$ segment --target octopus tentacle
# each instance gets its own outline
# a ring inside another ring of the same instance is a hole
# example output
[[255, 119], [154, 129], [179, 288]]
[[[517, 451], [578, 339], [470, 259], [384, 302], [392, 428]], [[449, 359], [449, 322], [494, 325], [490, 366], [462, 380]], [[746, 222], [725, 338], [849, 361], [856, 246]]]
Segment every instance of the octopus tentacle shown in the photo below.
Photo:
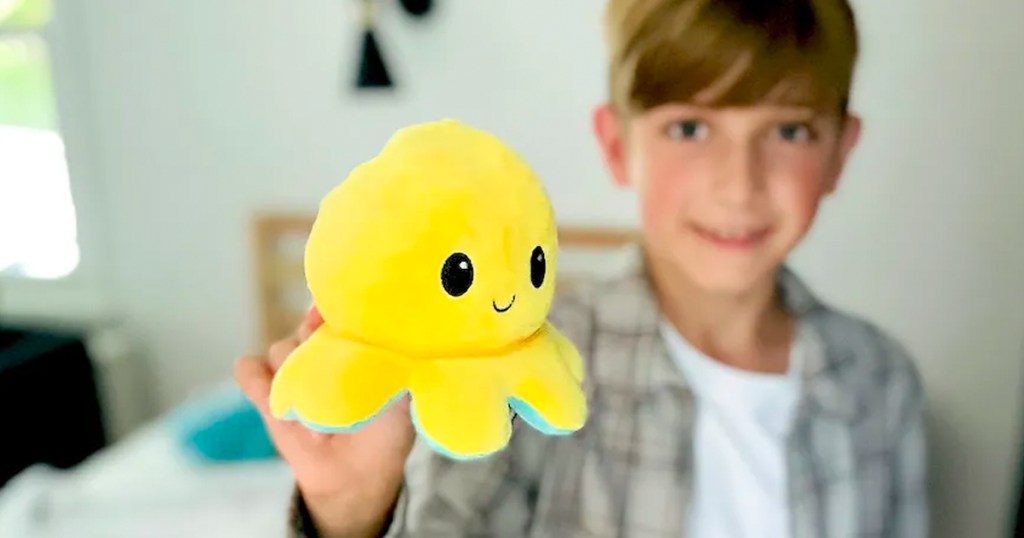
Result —
[[577, 349], [555, 326], [548, 322], [543, 330], [548, 334], [550, 338], [554, 341], [559, 359], [563, 361], [573, 377], [578, 383], [582, 383], [585, 378], [585, 371], [583, 359]]
[[311, 337], [294, 350], [276, 374], [271, 388], [270, 401], [271, 412], [276, 418], [298, 420], [313, 429], [330, 432], [354, 430], [371, 419], [403, 394], [408, 377], [408, 368], [406, 362], [384, 351], [353, 342], [332, 334], [322, 326]]
[[437, 359], [419, 362], [410, 381], [412, 419], [419, 434], [435, 449], [457, 459], [473, 459], [489, 455], [503, 448], [511, 438], [511, 416], [501, 381], [492, 361], [468, 359]]
[[572, 345], [549, 325], [544, 336], [518, 352], [514, 361], [509, 361], [506, 369], [511, 395], [509, 403], [513, 410], [537, 430], [550, 435], [565, 435], [580, 430], [586, 419], [586, 400], [580, 384], [583, 376], [582, 360]]

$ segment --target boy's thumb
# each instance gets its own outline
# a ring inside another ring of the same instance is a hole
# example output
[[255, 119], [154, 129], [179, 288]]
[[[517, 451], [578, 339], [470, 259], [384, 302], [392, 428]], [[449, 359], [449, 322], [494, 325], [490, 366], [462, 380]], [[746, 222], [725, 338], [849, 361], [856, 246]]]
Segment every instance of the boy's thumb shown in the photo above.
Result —
[[234, 370], [235, 381], [244, 394], [263, 415], [269, 415], [269, 395], [273, 378], [273, 374], [262, 360], [257, 357], [246, 356], [241, 358], [235, 363]]

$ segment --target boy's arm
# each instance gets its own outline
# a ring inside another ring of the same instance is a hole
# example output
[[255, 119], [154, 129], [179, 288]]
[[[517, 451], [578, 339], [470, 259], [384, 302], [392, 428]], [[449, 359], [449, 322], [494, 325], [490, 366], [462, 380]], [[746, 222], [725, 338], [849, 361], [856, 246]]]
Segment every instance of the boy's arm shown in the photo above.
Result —
[[[294, 487], [289, 508], [287, 533], [286, 538], [324, 538], [317, 528], [299, 488]], [[404, 502], [398, 502], [392, 509], [381, 530], [376, 536], [364, 538], [383, 538], [389, 530], [394, 520], [402, 516]], [[399, 501], [404, 501], [404, 490]]]
[[892, 531], [891, 536], [903, 538], [925, 538], [929, 536], [930, 516], [927, 463], [926, 421], [925, 414], [925, 398], [919, 375], [909, 355], [897, 344], [891, 343], [896, 359], [893, 364], [894, 375], [890, 376], [894, 416], [892, 434], [892, 468], [895, 488], [892, 503], [894, 518], [890, 527]]
[[909, 422], [896, 450], [894, 460], [895, 474], [897, 481], [896, 487], [894, 531], [892, 536], [903, 538], [926, 538], [929, 534], [929, 508], [926, 473], [926, 448], [923, 418], [919, 416]]

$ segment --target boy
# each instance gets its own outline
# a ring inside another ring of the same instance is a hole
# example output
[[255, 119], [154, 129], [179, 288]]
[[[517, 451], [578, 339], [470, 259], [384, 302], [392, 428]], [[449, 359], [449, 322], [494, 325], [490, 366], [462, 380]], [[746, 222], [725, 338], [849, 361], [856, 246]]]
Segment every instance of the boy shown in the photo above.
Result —
[[[899, 345], [873, 326], [820, 303], [784, 263], [811, 226], [820, 201], [834, 189], [859, 133], [859, 120], [846, 110], [857, 51], [855, 20], [845, 0], [609, 0], [607, 20], [611, 78], [611, 101], [594, 112], [594, 130], [614, 181], [639, 192], [643, 239], [626, 274], [563, 293], [552, 309], [551, 319], [576, 343], [587, 360], [590, 419], [582, 432], [567, 438], [546, 438], [527, 428], [517, 428], [507, 450], [482, 462], [452, 463], [416, 446], [406, 400], [359, 433], [327, 436], [266, 417], [280, 452], [293, 468], [298, 483], [293, 526], [295, 536], [352, 537], [472, 536], [787, 537], [922, 537], [928, 534], [921, 388], [914, 366]], [[268, 357], [241, 360], [236, 373], [243, 388], [264, 413], [271, 375], [290, 350], [318, 324], [315, 310], [296, 338], [274, 345]]]

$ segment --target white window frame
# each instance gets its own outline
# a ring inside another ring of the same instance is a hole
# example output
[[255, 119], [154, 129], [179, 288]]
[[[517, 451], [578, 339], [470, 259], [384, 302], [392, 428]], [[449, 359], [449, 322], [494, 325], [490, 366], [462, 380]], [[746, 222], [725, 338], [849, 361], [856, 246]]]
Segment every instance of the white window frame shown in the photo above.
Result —
[[77, 0], [53, 0], [53, 15], [48, 25], [35, 32], [48, 46], [60, 134], [64, 143], [69, 173], [69, 183], [76, 211], [77, 240], [80, 252], [79, 263], [72, 273], [63, 278], [49, 280], [12, 276], [0, 276], [0, 322], [44, 321], [50, 323], [62, 321], [91, 324], [108, 318], [112, 313], [110, 298], [103, 285], [103, 275], [107, 274], [104, 238], [102, 187], [98, 166], [97, 139], [91, 112], [92, 100], [87, 37], [88, 3]]

